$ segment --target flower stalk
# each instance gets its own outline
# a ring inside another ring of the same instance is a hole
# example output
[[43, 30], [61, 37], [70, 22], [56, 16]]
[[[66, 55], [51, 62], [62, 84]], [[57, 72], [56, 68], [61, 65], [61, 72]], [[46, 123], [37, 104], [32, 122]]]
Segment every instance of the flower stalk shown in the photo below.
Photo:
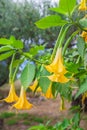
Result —
[[69, 25], [65, 28], [66, 25], [64, 25], [61, 29], [59, 34], [55, 45], [53, 51], [51, 58], [51, 60], [52, 62], [54, 58], [57, 50], [57, 48], [61, 48], [65, 38], [66, 34], [68, 30], [71, 25]]
[[13, 64], [15, 56], [15, 52], [12, 57], [11, 63], [9, 67], [9, 83], [12, 83], [13, 81], [12, 77], [13, 73]]
[[62, 56], [63, 55], [64, 55], [67, 48], [74, 36], [75, 37], [79, 32], [79, 30], [78, 30], [73, 33], [72, 34], [67, 40], [63, 48]]

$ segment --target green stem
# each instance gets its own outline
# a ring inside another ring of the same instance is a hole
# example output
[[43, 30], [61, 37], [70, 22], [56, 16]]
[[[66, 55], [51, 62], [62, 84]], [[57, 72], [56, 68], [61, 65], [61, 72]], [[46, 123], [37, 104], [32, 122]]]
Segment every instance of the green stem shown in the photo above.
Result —
[[64, 30], [65, 25], [63, 26], [62, 26], [59, 34], [58, 35], [55, 46], [54, 47], [53, 52], [51, 58], [52, 61], [54, 57], [57, 49], [58, 48], [59, 40], [60, 39], [62, 34]]
[[65, 109], [64, 98], [65, 97], [61, 96], [61, 107], [63, 111]]
[[10, 66], [9, 67], [9, 83], [13, 82], [12, 81], [12, 76], [13, 72], [12, 71], [13, 67], [11, 66], [13, 66], [13, 62], [15, 57], [15, 54], [13, 54]]
[[64, 55], [66, 50], [66, 49], [70, 43], [70, 42], [74, 36], [76, 36], [77, 33], [78, 35], [79, 30], [76, 31], [69, 37], [64, 46], [62, 55]]
[[16, 68], [12, 77], [12, 82], [15, 80], [16, 74], [18, 70], [19, 66], [19, 63]]
[[52, 61], [54, 59], [58, 46], [60, 48], [62, 45], [65, 39], [66, 34], [68, 30], [71, 25], [72, 24], [68, 24], [67, 28], [65, 24], [61, 29], [59, 34], [55, 45], [54, 48], [51, 58]]
[[79, 55], [76, 61], [76, 64], [78, 64], [81, 57]]
[[21, 54], [27, 58], [28, 58], [40, 64], [45, 64], [49, 61], [43, 62], [42, 62], [38, 60], [37, 60], [30, 56], [25, 53], [22, 52]]
[[65, 29], [61, 37], [60, 42], [58, 47], [61, 48], [63, 43], [65, 39], [66, 34], [68, 30], [71, 25], [70, 23]]

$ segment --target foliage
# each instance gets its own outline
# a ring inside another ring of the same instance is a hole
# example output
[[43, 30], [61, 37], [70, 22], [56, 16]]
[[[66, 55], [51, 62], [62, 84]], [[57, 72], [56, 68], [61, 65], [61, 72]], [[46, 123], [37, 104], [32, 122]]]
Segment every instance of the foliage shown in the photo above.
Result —
[[75, 130], [83, 130], [83, 129], [79, 127], [80, 117], [79, 113], [77, 113], [73, 118], [69, 119], [65, 119], [61, 122], [59, 122], [53, 126], [49, 126], [49, 124], [43, 125], [45, 124], [36, 125], [38, 126], [33, 126], [27, 130], [72, 130], [70, 129]]

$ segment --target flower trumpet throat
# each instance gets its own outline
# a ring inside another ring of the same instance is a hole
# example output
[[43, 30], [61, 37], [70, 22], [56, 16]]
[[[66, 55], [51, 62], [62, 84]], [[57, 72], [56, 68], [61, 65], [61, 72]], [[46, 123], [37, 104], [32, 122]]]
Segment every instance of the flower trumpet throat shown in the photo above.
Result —
[[54, 73], [50, 76], [48, 76], [49, 79], [54, 82], [59, 82], [64, 83], [69, 81], [70, 79], [69, 80], [66, 76], [65, 78], [65, 74], [67, 73], [67, 70], [66, 70], [64, 65], [63, 64], [62, 52], [62, 48], [58, 48], [54, 59], [52, 63], [49, 65], [45, 66], [45, 67], [50, 73]]
[[8, 103], [10, 103], [14, 102], [18, 100], [18, 96], [16, 94], [14, 84], [12, 82], [8, 96], [4, 99], [3, 100]]
[[81, 0], [79, 8], [79, 10], [84, 11], [86, 11], [87, 9], [86, 2], [87, 4], [86, 0]]
[[20, 110], [31, 109], [33, 105], [30, 103], [28, 101], [26, 97], [26, 92], [22, 86], [21, 89], [20, 96], [18, 100], [12, 107], [16, 107], [15, 108]]
[[41, 92], [41, 88], [39, 87], [36, 89], [36, 88], [38, 84], [38, 80], [36, 78], [32, 85], [29, 86], [30, 89], [34, 92], [36, 90], [36, 92]]

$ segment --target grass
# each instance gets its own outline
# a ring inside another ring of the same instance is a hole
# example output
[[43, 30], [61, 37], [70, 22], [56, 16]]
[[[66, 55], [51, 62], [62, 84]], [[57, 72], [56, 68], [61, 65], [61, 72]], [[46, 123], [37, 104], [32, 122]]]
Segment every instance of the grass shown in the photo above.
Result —
[[43, 119], [39, 117], [36, 117], [32, 120], [39, 123], [44, 123], [44, 119]]
[[45, 123], [49, 120], [48, 119], [47, 117], [40, 117], [35, 115], [31, 115], [27, 113], [20, 113], [16, 114], [12, 112], [2, 112], [4, 113], [0, 113], [0, 118], [3, 119], [4, 119], [5, 126], [6, 125], [12, 125], [10, 126], [15, 125], [22, 123], [22, 125], [29, 126], [31, 126], [35, 124]]
[[11, 120], [7, 120], [6, 124], [9, 125], [13, 125], [17, 124], [17, 120], [15, 119], [9, 119]]
[[27, 113], [20, 113], [16, 115], [19, 119], [28, 119], [29, 118], [29, 114]]
[[5, 112], [0, 114], [0, 118], [4, 118], [2, 119], [9, 118], [15, 116], [15, 113], [9, 112]]
[[25, 125], [31, 125], [31, 122], [27, 120], [24, 120], [23, 123]]

